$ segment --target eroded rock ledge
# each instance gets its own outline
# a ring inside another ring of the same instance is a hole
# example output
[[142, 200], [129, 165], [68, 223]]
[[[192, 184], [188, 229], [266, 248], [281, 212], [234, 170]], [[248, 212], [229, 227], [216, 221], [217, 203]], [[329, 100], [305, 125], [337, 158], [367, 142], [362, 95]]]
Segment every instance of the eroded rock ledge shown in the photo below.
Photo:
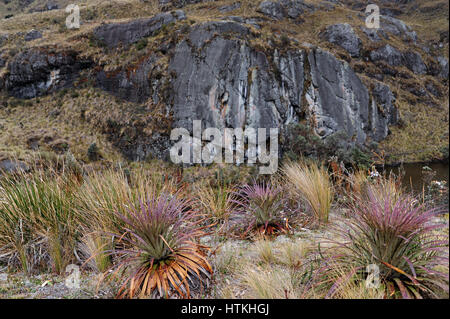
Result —
[[[98, 87], [116, 96], [129, 101], [140, 103], [150, 100], [155, 104], [162, 103], [173, 120], [172, 127], [181, 127], [192, 130], [192, 120], [202, 120], [204, 127], [231, 128], [279, 128], [282, 133], [291, 124], [306, 120], [315, 124], [315, 131], [318, 136], [325, 138], [339, 132], [344, 132], [349, 143], [362, 145], [369, 141], [382, 141], [389, 133], [389, 125], [395, 124], [398, 118], [394, 96], [387, 85], [375, 82], [369, 89], [347, 63], [338, 59], [331, 53], [319, 48], [307, 47], [300, 48], [271, 46], [263, 50], [252, 45], [252, 41], [256, 36], [247, 25], [231, 21], [215, 21], [196, 25], [188, 30], [184, 37], [167, 50], [165, 64], [160, 63], [161, 53], [151, 52], [133, 66], [132, 72], [128, 66], [107, 72], [98, 66], [91, 69]], [[23, 98], [32, 98], [70, 85], [81, 69], [91, 65], [86, 61], [80, 61], [74, 51], [53, 52], [43, 49], [31, 49], [17, 55], [8, 65], [9, 72], [6, 78], [6, 87], [10, 95]], [[108, 49], [119, 49], [153, 33], [164, 25], [184, 18], [184, 12], [178, 11], [128, 23], [103, 25], [94, 30], [94, 35], [105, 42]], [[168, 135], [146, 136], [143, 128], [135, 129], [140, 133], [131, 143], [116, 136], [112, 138], [127, 157], [133, 160], [142, 160], [149, 156], [167, 158], [170, 143]], [[111, 128], [108, 132], [113, 135], [121, 131]]]

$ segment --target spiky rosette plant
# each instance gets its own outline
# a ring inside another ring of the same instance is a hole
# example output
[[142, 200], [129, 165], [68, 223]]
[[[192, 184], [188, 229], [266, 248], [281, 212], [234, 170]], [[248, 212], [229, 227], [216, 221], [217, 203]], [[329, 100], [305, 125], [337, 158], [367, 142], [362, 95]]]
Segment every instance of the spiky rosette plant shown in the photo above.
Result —
[[163, 193], [161, 195], [151, 194], [145, 202], [141, 202], [140, 207], [130, 209], [126, 215], [116, 214], [125, 224], [123, 234], [115, 234], [125, 242], [124, 248], [112, 252], [119, 261], [113, 274], [125, 274], [124, 280], [118, 293], [117, 298], [134, 297], [147, 297], [157, 295], [166, 298], [176, 292], [183, 298], [188, 298], [192, 295], [190, 287], [195, 283], [203, 287], [203, 282], [213, 272], [206, 258], [205, 249], [208, 248], [199, 244], [195, 240], [205, 235], [204, 228], [200, 227], [196, 213], [189, 209], [190, 205], [188, 201], [180, 199], [175, 195]]
[[233, 201], [237, 207], [232, 214], [232, 224], [236, 230], [241, 231], [242, 237], [246, 237], [253, 232], [268, 235], [273, 235], [274, 233], [287, 230], [288, 226], [283, 214], [284, 197], [281, 188], [273, 186], [269, 183], [265, 183], [259, 184], [254, 181], [253, 185], [245, 185], [241, 187], [235, 192]]
[[415, 298], [448, 296], [448, 236], [442, 230], [445, 226], [435, 222], [436, 216], [441, 212], [437, 209], [429, 210], [411, 196], [404, 194], [393, 196], [388, 189], [381, 190], [376, 184], [368, 187], [366, 201], [357, 202], [352, 209], [351, 217], [335, 227], [336, 235], [340, 240], [333, 241], [338, 246], [333, 248], [333, 261], [339, 263], [360, 274], [365, 281], [367, 277], [366, 270], [369, 265], [377, 265], [380, 270], [380, 279], [386, 288], [389, 297]]

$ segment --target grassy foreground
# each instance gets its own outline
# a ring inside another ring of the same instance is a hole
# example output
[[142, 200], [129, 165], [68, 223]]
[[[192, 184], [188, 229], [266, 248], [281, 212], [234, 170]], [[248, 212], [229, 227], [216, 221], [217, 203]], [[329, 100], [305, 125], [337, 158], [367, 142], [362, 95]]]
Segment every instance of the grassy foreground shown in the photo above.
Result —
[[[307, 161], [285, 164], [278, 175], [267, 178], [253, 178], [251, 172], [232, 175], [232, 168], [188, 168], [167, 167], [163, 170], [154, 167], [112, 168], [99, 171], [83, 172], [67, 164], [52, 169], [39, 167], [13, 175], [3, 175], [0, 180], [0, 297], [13, 298], [448, 298], [448, 209], [441, 205], [448, 202], [448, 190], [445, 185], [434, 182], [418, 197], [406, 192], [395, 177], [370, 177], [371, 172], [357, 171], [346, 174], [330, 173], [326, 166]], [[67, 283], [74, 275], [81, 281], [78, 288]], [[81, 271], [69, 273], [75, 264]]]

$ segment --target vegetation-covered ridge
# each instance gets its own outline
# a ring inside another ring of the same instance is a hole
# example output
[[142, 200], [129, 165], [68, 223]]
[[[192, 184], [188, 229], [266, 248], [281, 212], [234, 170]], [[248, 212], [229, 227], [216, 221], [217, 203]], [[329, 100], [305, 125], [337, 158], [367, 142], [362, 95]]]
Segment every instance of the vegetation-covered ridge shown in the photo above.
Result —
[[[79, 1], [82, 23], [80, 29], [68, 30], [65, 26], [65, 1], [53, 1], [55, 7], [45, 9], [46, 2], [35, 0], [19, 8], [14, 1], [0, 2], [4, 14], [13, 16], [0, 20], [0, 87], [4, 86], [0, 107], [0, 159], [15, 158], [26, 161], [37, 153], [71, 153], [78, 162], [89, 163], [88, 150], [94, 143], [101, 154], [99, 159], [111, 162], [127, 159], [165, 158], [168, 147], [168, 130], [174, 125], [184, 125], [176, 101], [186, 101], [180, 88], [176, 89], [175, 73], [179, 80], [184, 76], [174, 63], [178, 53], [185, 58], [190, 54], [180, 45], [206, 24], [215, 21], [229, 21], [243, 26], [244, 34], [228, 33], [219, 28], [203, 45], [204, 54], [215, 39], [245, 41], [251, 51], [264, 53], [268, 62], [267, 83], [281, 78], [280, 87], [290, 87], [285, 82], [287, 77], [275, 62], [277, 53], [288, 55], [298, 49], [308, 55], [315, 47], [327, 51], [337, 58], [337, 66], [346, 62], [361, 80], [364, 87], [361, 105], [369, 105], [375, 100], [381, 119], [394, 109], [399, 116], [389, 125], [364, 124], [378, 128], [375, 134], [370, 134], [365, 147], [370, 157], [388, 163], [424, 161], [448, 159], [448, 77], [445, 73], [445, 64], [448, 69], [448, 3], [444, 1], [417, 1], [396, 5], [379, 1], [382, 15], [380, 32], [372, 33], [365, 29], [365, 7], [358, 1], [321, 2], [317, 1], [293, 1], [301, 8], [289, 16], [284, 6], [278, 16], [272, 16], [261, 3], [249, 1], [89, 1]], [[293, 145], [300, 145], [293, 152], [295, 156], [317, 153], [316, 135], [333, 133], [322, 129], [314, 131], [315, 119], [308, 111], [308, 87], [313, 81], [308, 72], [318, 72], [303, 62], [305, 70], [303, 94], [298, 102], [292, 98], [287, 102], [273, 94], [283, 121], [292, 108], [295, 116], [294, 121], [309, 129], [314, 142], [308, 143], [287, 139], [283, 150], [288, 154]], [[109, 26], [163, 14], [170, 15], [181, 8], [185, 17], [180, 16], [131, 44], [110, 48], [101, 36], [103, 25]], [[61, 54], [61, 64], [47, 66], [34, 72], [32, 87], [29, 80], [11, 76], [16, 64], [19, 76], [27, 72], [19, 67], [34, 59], [45, 61], [48, 54]], [[35, 88], [51, 74], [49, 70], [54, 67], [60, 69], [59, 78], [43, 95]], [[354, 128], [344, 126], [350, 139]], [[226, 119], [213, 125], [232, 125]], [[344, 144], [341, 160], [348, 159]], [[217, 107], [221, 105], [223, 97], [218, 92]], [[190, 115], [198, 117], [210, 116], [201, 113]], [[41, 34], [29, 41], [35, 31]], [[201, 103], [207, 94], [194, 102]], [[222, 80], [230, 84], [232, 77]], [[248, 86], [255, 85], [249, 77]], [[274, 125], [267, 121], [258, 124]], [[219, 70], [212, 77], [224, 73]], [[120, 83], [130, 83], [123, 88]], [[341, 26], [350, 25], [351, 30]]]

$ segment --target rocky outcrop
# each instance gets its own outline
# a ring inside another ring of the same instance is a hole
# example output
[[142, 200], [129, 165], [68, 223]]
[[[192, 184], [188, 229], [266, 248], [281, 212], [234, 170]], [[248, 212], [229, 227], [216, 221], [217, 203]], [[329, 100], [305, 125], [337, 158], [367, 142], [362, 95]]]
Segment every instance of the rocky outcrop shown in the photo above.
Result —
[[[306, 117], [315, 123], [316, 134], [324, 138], [343, 131], [348, 138], [348, 142], [363, 145], [368, 139], [380, 141], [389, 134], [389, 126], [396, 123], [395, 99], [388, 86], [378, 85], [371, 92], [353, 71], [348, 63], [339, 60], [330, 53], [319, 49], [288, 49], [280, 50], [274, 47], [265, 51], [255, 49], [249, 43], [253, 35], [250, 29], [240, 23], [228, 21], [214, 21], [195, 26], [190, 30], [185, 39], [177, 44], [168, 63], [165, 77], [162, 73], [157, 55], [152, 55], [135, 67], [131, 73], [128, 69], [109, 72], [100, 71], [97, 76], [98, 85], [112, 94], [134, 102], [142, 102], [151, 97], [154, 103], [163, 102], [172, 115], [172, 128], [184, 128], [192, 132], [193, 120], [202, 120], [203, 127], [230, 128], [279, 128], [281, 133], [290, 125]], [[163, 158], [167, 157], [170, 143], [168, 135], [147, 136], [137, 133], [123, 141], [116, 133], [124, 129], [111, 125], [109, 132], [114, 136], [114, 143], [131, 159], [142, 159], [151, 154]], [[134, 128], [132, 132], [141, 132], [144, 128]], [[159, 97], [164, 90], [165, 98]]]
[[[238, 39], [200, 37], [204, 32], [194, 31], [190, 39], [196, 46], [191, 48], [187, 42], [179, 43], [169, 69], [176, 72], [173, 112], [175, 121], [174, 127], [192, 128], [192, 119], [202, 119], [206, 127], [249, 127], [282, 128], [291, 123], [296, 122], [304, 111], [311, 114], [315, 119], [317, 132], [324, 138], [338, 131], [345, 131], [349, 137], [354, 137], [358, 144], [363, 144], [368, 137], [378, 141], [386, 137], [388, 132], [388, 125], [395, 123], [395, 112], [394, 100], [388, 87], [382, 88], [373, 103], [380, 107], [369, 110], [370, 100], [369, 91], [347, 63], [338, 60], [330, 53], [315, 48], [308, 54], [302, 50], [291, 50], [280, 54], [276, 49], [270, 54], [257, 51]], [[207, 28], [216, 34], [225, 29], [242, 27], [236, 24], [215, 24], [208, 24]], [[372, 118], [378, 118], [377, 126], [371, 124]], [[203, 48], [201, 56], [197, 55], [197, 48]], [[378, 112], [378, 109], [387, 109], [387, 112]], [[309, 87], [304, 85], [309, 82]]]
[[28, 171], [29, 167], [23, 162], [9, 159], [1, 159], [0, 157], [0, 177], [3, 173], [12, 174], [22, 171]]
[[404, 52], [402, 52], [391, 46], [388, 44], [370, 52], [370, 59], [374, 62], [383, 61], [387, 63], [388, 65], [396, 67], [399, 66], [404, 66], [416, 74], [421, 75], [427, 73], [427, 67], [424, 62], [420, 54], [416, 52], [411, 50]]
[[182, 8], [187, 5], [191, 4], [195, 4], [203, 2], [213, 2], [218, 0], [159, 0], [159, 4], [163, 9], [166, 8], [168, 9], [173, 8]]
[[[186, 40], [178, 45], [173, 59], [168, 70], [176, 72], [176, 79], [173, 86], [175, 96], [173, 108], [174, 120], [174, 127], [183, 127], [192, 130], [192, 119], [201, 119], [206, 127], [216, 127], [220, 129], [227, 127], [277, 128], [295, 120], [301, 104], [301, 97], [303, 89], [304, 74], [303, 70], [304, 52], [298, 51], [291, 51], [282, 55], [276, 52], [270, 57], [263, 53], [255, 50], [239, 39], [230, 39], [222, 37], [213, 37], [213, 33], [221, 33], [233, 31], [237, 34], [244, 35], [249, 33], [248, 29], [236, 23], [225, 22], [205, 24], [193, 31], [190, 36], [191, 47]], [[200, 57], [197, 53], [198, 48], [203, 48]], [[206, 29], [210, 29], [209, 36], [204, 33]]]
[[56, 52], [48, 49], [36, 48], [32, 48], [24, 51], [16, 55], [8, 64], [8, 72], [5, 78], [5, 85], [10, 95], [19, 98], [27, 99], [46, 94], [71, 85], [73, 81], [77, 76], [80, 70], [91, 65], [90, 61], [85, 61], [79, 60], [75, 51], [68, 50]]
[[278, 1], [265, 1], [261, 2], [259, 6], [257, 11], [267, 16], [272, 19], [281, 20], [285, 18], [296, 19], [306, 12], [311, 12], [315, 10], [315, 6], [308, 4], [301, 0], [280, 0]]
[[393, 66], [398, 66], [402, 65], [403, 61], [403, 56], [401, 52], [395, 48], [388, 44], [384, 46], [381, 46], [383, 47], [377, 49], [370, 52], [370, 59], [374, 62], [380, 61], [384, 61], [390, 65]]
[[238, 2], [233, 3], [233, 4], [220, 7], [219, 10], [222, 13], [227, 13], [241, 8], [241, 4], [242, 3]]
[[135, 43], [144, 38], [152, 35], [163, 27], [175, 22], [186, 18], [184, 12], [180, 10], [178, 10], [171, 13], [161, 13], [151, 18], [141, 19], [126, 23], [116, 23], [101, 25], [94, 30], [93, 35], [96, 40], [110, 49], [120, 46], [125, 46]]
[[447, 59], [444, 57], [440, 56], [437, 58], [438, 64], [439, 62], [440, 69], [439, 76], [444, 79], [448, 80], [449, 76], [449, 63]]
[[392, 34], [403, 39], [405, 41], [411, 41], [415, 43], [417, 40], [417, 35], [415, 31], [414, 31], [407, 25], [402, 21], [398, 19], [392, 17], [386, 16], [380, 16], [380, 28], [384, 31]]
[[2, 47], [6, 41], [7, 41], [9, 37], [8, 34], [0, 34], [0, 47]]
[[426, 73], [427, 69], [427, 68], [420, 54], [414, 51], [408, 51], [404, 53], [403, 52], [403, 57], [404, 65], [414, 73], [417, 74], [421, 75]]
[[42, 33], [40, 31], [36, 30], [31, 30], [25, 34], [24, 39], [26, 41], [31, 41], [37, 39], [42, 38]]
[[156, 55], [153, 55], [136, 66], [132, 69], [127, 68], [113, 71], [111, 72], [100, 71], [97, 75], [97, 85], [113, 95], [132, 102], [140, 103], [152, 97], [155, 102], [158, 102], [158, 96], [155, 87], [157, 87], [159, 83], [159, 78], [154, 74], [158, 71], [155, 67], [155, 63], [157, 59]]
[[346, 24], [337, 24], [328, 26], [322, 35], [328, 42], [332, 43], [341, 47], [347, 51], [352, 57], [359, 57], [362, 43], [361, 40], [349, 24], [345, 23]]
[[[370, 103], [369, 91], [347, 63], [338, 60], [330, 53], [320, 50], [312, 50], [308, 56], [311, 72], [312, 82], [307, 91], [306, 98], [309, 108], [313, 113], [318, 131], [323, 138], [340, 131], [345, 132], [347, 136], [355, 140], [357, 144], [363, 144], [368, 137], [376, 141], [384, 139], [388, 134], [388, 125], [396, 123], [395, 115], [396, 110], [392, 96], [388, 87], [384, 87], [380, 92], [373, 95], [378, 97]], [[389, 111], [384, 113], [379, 111], [374, 105], [381, 106]]]

